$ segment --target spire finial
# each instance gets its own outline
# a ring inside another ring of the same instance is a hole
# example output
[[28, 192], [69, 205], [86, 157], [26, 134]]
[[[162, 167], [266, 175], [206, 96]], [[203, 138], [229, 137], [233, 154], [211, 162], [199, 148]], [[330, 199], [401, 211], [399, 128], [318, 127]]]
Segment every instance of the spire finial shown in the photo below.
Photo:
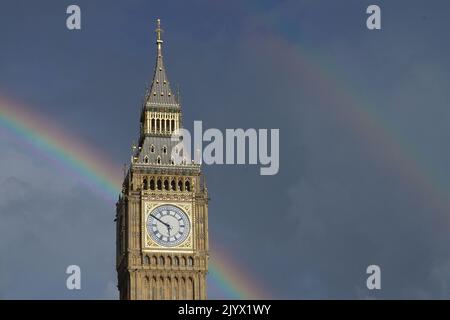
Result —
[[157, 42], [158, 44], [163, 42], [161, 35], [162, 35], [163, 30], [161, 28], [161, 20], [159, 19], [157, 19], [157, 29], [155, 30], [157, 35]]

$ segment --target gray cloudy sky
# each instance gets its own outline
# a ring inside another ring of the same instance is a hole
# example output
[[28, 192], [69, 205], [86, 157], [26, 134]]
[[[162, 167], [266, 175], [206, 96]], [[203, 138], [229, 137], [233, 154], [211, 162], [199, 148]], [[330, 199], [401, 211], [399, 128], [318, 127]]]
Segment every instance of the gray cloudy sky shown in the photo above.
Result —
[[[365, 28], [366, 7], [374, 1], [357, 0], [335, 1], [139, 1], [0, 1], [0, 92], [63, 126], [72, 135], [89, 143], [120, 165], [129, 159], [129, 146], [138, 133], [139, 104], [154, 65], [154, 20], [161, 17], [165, 31], [164, 56], [171, 82], [181, 87], [185, 127], [191, 128], [194, 120], [203, 120], [203, 128], [280, 128], [280, 170], [278, 176], [260, 176], [256, 166], [205, 166], [210, 194], [210, 237], [233, 256], [252, 278], [276, 298], [450, 298], [450, 201], [449, 196], [450, 84], [448, 28], [450, 1], [375, 1], [382, 9], [382, 31], [370, 31]], [[115, 298], [115, 263], [114, 205], [106, 203], [87, 188], [32, 151], [5, 130], [0, 130], [0, 298]], [[76, 292], [65, 290], [65, 267], [70, 264], [80, 264], [83, 274], [83, 290]], [[65, 8], [75, 2], [82, 8], [82, 32], [69, 32], [65, 27]], [[365, 269], [372, 263], [382, 267], [382, 291], [367, 291]], [[210, 298], [223, 298], [220, 292], [213, 291]]]

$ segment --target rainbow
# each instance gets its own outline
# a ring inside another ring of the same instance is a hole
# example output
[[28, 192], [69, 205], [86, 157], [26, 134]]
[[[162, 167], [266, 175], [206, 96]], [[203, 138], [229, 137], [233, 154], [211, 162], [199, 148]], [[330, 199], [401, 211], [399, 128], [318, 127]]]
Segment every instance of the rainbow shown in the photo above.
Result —
[[117, 200], [120, 184], [120, 173], [122, 170], [117, 166], [111, 163], [109, 159], [101, 154], [96, 149], [92, 148], [71, 136], [54, 122], [49, 121], [49, 118], [45, 118], [38, 114], [32, 112], [30, 108], [26, 108], [5, 98], [0, 98], [0, 126], [12, 133], [18, 138], [32, 147], [41, 154], [45, 156], [78, 180], [90, 186], [92, 190], [106, 199], [112, 202]]
[[[288, 63], [290, 69], [307, 78], [309, 86], [301, 89], [305, 90], [321, 88], [328, 93], [328, 98], [323, 97], [322, 106], [339, 105], [339, 107], [326, 109], [335, 114], [337, 119], [350, 127], [358, 134], [367, 141], [366, 146], [373, 153], [373, 158], [378, 160], [387, 168], [395, 171], [398, 176], [414, 185], [417, 191], [417, 196], [422, 197], [432, 206], [447, 214], [450, 208], [449, 193], [437, 174], [433, 172], [431, 166], [426, 166], [415, 151], [389, 123], [388, 119], [383, 119], [375, 112], [376, 108], [345, 85], [343, 80], [324, 67], [326, 63], [319, 61], [316, 54], [310, 53], [303, 48], [280, 37], [270, 34], [264, 34], [261, 39], [256, 37], [247, 45], [264, 44], [286, 56], [279, 63]], [[72, 175], [112, 204], [117, 199], [122, 178], [120, 166], [114, 164], [97, 150], [89, 147], [46, 118], [45, 119], [27, 109], [3, 98], [0, 101], [0, 126], [15, 136], [31, 145], [43, 155], [55, 161], [62, 168], [64, 173]], [[213, 242], [211, 246], [212, 252], [208, 286], [215, 296], [234, 299], [259, 299], [272, 298], [267, 290], [258, 284], [229, 253]]]
[[[319, 97], [321, 101], [320, 106], [327, 108], [327, 112], [333, 113], [336, 119], [341, 122], [343, 126], [350, 128], [362, 138], [365, 142], [366, 149], [371, 153], [372, 157], [388, 169], [395, 170], [395, 174], [416, 188], [417, 196], [426, 200], [429, 206], [445, 214], [441, 217], [444, 221], [448, 221], [448, 214], [450, 210], [450, 195], [449, 188], [438, 173], [433, 171], [433, 166], [427, 163], [410, 142], [409, 144], [388, 120], [376, 112], [377, 108], [368, 99], [364, 99], [360, 94], [348, 86], [338, 71], [327, 66], [331, 64], [321, 60], [319, 54], [310, 51], [296, 43], [287, 40], [279, 35], [268, 33], [257, 37], [253, 37], [248, 46], [264, 44], [267, 50], [273, 50], [273, 56], [279, 55], [281, 51], [284, 57], [278, 61], [286, 64], [286, 68], [306, 78], [306, 86], [301, 88], [305, 93], [319, 91], [328, 93]], [[336, 108], [329, 108], [329, 106], [339, 106]]]
[[212, 281], [208, 282], [208, 290], [214, 294], [214, 296], [223, 296], [223, 292], [225, 292], [227, 297], [232, 297], [235, 299], [274, 299], [263, 286], [249, 277], [248, 273], [244, 273], [241, 271], [246, 269], [226, 250], [220, 246], [218, 241], [212, 241], [210, 250], [212, 254], [212, 257], [209, 271]]
[[[110, 159], [95, 149], [84, 143], [51, 121], [48, 117], [44, 118], [31, 110], [31, 109], [3, 97], [0, 100], [0, 128], [11, 134], [15, 138], [31, 147], [37, 152], [57, 165], [63, 173], [72, 176], [113, 206], [118, 197], [122, 180], [122, 168], [118, 165], [112, 163]], [[249, 274], [245, 272], [243, 267], [238, 265], [237, 261], [225, 250], [212, 243], [211, 260], [208, 277], [208, 284], [214, 292], [214, 296], [223, 299], [257, 299], [269, 297], [264, 289], [255, 282]]]

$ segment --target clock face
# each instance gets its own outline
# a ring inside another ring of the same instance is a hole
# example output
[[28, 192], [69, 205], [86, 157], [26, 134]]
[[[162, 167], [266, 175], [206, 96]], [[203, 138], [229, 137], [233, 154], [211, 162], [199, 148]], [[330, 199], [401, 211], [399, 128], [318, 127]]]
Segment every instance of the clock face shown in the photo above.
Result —
[[147, 231], [153, 240], [160, 245], [167, 247], [174, 247], [184, 242], [189, 235], [190, 229], [190, 222], [186, 213], [179, 208], [171, 205], [164, 205], [156, 208], [151, 211], [147, 218]]

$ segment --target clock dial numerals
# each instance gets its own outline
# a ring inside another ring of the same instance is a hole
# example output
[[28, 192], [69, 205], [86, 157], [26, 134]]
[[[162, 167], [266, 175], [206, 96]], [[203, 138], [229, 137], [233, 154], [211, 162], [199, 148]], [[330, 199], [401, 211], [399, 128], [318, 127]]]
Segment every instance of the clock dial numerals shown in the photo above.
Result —
[[189, 235], [190, 229], [190, 222], [188, 217], [184, 211], [177, 207], [169, 205], [163, 205], [165, 206], [160, 206], [152, 210], [148, 216], [147, 221], [147, 230], [153, 241], [163, 246], [170, 247], [176, 246], [184, 242]]

